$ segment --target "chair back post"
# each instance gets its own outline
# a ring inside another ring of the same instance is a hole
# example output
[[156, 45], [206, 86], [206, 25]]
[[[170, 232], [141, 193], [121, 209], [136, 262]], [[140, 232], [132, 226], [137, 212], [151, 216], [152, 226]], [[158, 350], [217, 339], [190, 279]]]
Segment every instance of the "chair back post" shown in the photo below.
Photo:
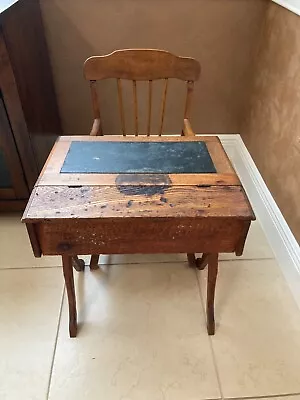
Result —
[[87, 59], [84, 64], [84, 76], [90, 83], [93, 112], [98, 130], [92, 130], [91, 134], [103, 134], [101, 123], [99, 100], [96, 88], [96, 82], [100, 80], [112, 78], [116, 79], [117, 83], [119, 109], [122, 135], [126, 136], [126, 130], [123, 93], [121, 80], [132, 80], [134, 131], [135, 136], [139, 135], [138, 97], [138, 81], [148, 81], [148, 109], [146, 125], [146, 133], [149, 137], [151, 133], [153, 80], [163, 80], [164, 82], [162, 94], [158, 136], [162, 134], [165, 115], [169, 79], [178, 79], [186, 82], [187, 86], [187, 91], [184, 109], [184, 119], [187, 119], [189, 114], [194, 86], [194, 82], [199, 79], [201, 69], [199, 62], [192, 58], [186, 57], [179, 57], [167, 51], [152, 49], [126, 49], [114, 51], [110, 54], [102, 56], [93, 56]]

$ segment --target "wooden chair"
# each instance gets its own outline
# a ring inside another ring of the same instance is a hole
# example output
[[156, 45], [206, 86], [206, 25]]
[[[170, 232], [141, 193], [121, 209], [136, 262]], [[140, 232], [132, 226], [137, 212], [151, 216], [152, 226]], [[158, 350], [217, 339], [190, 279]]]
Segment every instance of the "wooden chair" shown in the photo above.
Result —
[[[160, 136], [163, 132], [163, 128], [166, 105], [168, 86], [170, 78], [178, 79], [186, 82], [186, 97], [183, 115], [183, 126], [182, 135], [194, 135], [188, 118], [190, 109], [194, 84], [199, 78], [201, 68], [199, 62], [192, 58], [180, 57], [174, 55], [164, 50], [148, 49], [126, 49], [114, 51], [110, 54], [102, 56], [93, 56], [87, 59], [84, 64], [84, 76], [90, 83], [90, 87], [94, 120], [90, 136], [103, 135], [103, 131], [101, 123], [100, 110], [96, 86], [97, 81], [110, 78], [116, 78], [118, 96], [120, 117], [122, 133], [125, 137], [127, 135], [122, 85], [122, 80], [131, 80], [133, 91], [134, 131], [134, 135], [138, 137], [139, 131], [139, 125], [137, 91], [138, 81], [148, 81], [148, 103], [147, 130], [146, 134], [149, 136], [151, 132], [152, 100], [153, 93], [152, 82], [155, 80], [163, 80], [163, 91], [162, 95], [160, 119], [158, 135]], [[196, 265], [201, 269], [205, 263], [205, 257], [196, 261], [194, 254], [188, 254], [188, 261], [191, 266]], [[91, 255], [90, 268], [94, 269], [98, 267], [99, 255]]]

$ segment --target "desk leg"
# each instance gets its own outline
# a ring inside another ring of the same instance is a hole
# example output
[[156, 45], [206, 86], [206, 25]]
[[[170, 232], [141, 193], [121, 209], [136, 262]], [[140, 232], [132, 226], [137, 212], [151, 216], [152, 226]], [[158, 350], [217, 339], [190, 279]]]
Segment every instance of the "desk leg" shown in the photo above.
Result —
[[68, 300], [69, 310], [69, 331], [70, 337], [76, 337], [77, 333], [77, 320], [76, 301], [74, 283], [73, 272], [72, 261], [72, 257], [67, 255], [63, 255], [62, 258], [63, 267], [63, 271], [66, 287]]
[[93, 254], [92, 256], [91, 254], [90, 266], [90, 270], [95, 270], [99, 269], [99, 264], [98, 266], [99, 260], [99, 255], [97, 255]]
[[212, 253], [208, 255], [208, 270], [207, 293], [207, 305], [206, 309], [207, 317], [207, 330], [209, 335], [214, 335], [215, 333], [214, 307], [215, 289], [218, 270], [218, 253]]

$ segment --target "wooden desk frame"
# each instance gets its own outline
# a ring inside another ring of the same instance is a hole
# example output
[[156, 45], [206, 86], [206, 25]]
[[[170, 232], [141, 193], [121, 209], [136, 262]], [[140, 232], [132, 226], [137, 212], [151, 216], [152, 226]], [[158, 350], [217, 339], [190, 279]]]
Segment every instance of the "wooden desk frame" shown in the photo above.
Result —
[[[72, 263], [72, 258], [80, 254], [188, 253], [190, 265], [195, 265], [201, 270], [208, 264], [207, 305], [207, 326], [209, 334], [215, 334], [214, 309], [215, 288], [218, 266], [218, 252], [235, 252], [237, 256], [242, 254], [246, 238], [251, 222], [255, 217], [243, 188], [218, 138], [214, 136], [201, 136], [193, 137], [171, 136], [153, 137], [141, 136], [137, 137], [103, 136], [94, 137], [86, 136], [66, 136], [58, 139], [35, 186], [22, 219], [26, 224], [35, 256], [48, 255], [62, 255], [63, 269], [69, 304], [69, 329], [71, 338], [77, 335], [77, 315]], [[123, 174], [120, 185], [120, 174], [61, 174], [60, 170], [72, 141], [204, 141], [218, 173], [206, 174], [157, 174], [153, 182], [153, 174], [134, 174], [134, 179]], [[203, 253], [202, 258], [195, 263], [192, 254]]]

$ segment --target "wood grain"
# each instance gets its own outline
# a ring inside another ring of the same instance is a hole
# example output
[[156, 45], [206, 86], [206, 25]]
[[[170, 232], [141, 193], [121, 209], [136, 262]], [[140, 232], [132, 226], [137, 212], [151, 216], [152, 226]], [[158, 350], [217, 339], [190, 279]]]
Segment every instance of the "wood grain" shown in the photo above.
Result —
[[107, 219], [103, 218], [95, 219], [87, 219], [79, 218], [71, 220], [51, 220], [38, 223], [36, 227], [38, 234], [42, 252], [45, 255], [66, 254], [71, 255], [84, 254], [163, 253], [179, 253], [214, 252], [217, 247], [220, 252], [234, 252], [235, 248], [244, 228], [244, 221], [231, 218], [220, 218], [182, 217], [166, 218], [158, 217], [137, 217]]
[[[122, 175], [116, 174], [69, 174], [65, 173], [63, 174], [47, 172], [39, 179], [38, 186], [55, 186], [59, 185], [78, 186], [88, 185], [89, 186], [100, 186], [115, 185], [118, 177]], [[189, 186], [193, 185], [210, 186], [228, 186], [241, 185], [238, 177], [232, 174], [208, 174], [204, 173], [200, 175], [198, 174], [168, 174], [168, 176], [172, 185], [176, 185]], [[139, 186], [141, 185], [150, 186], [153, 185], [147, 181], [147, 174], [135, 174], [134, 177], [135, 181], [128, 182], [124, 181], [123, 186]], [[166, 176], [165, 174], [161, 174], [162, 178]]]
[[199, 62], [192, 58], [180, 57], [174, 55], [164, 50], [146, 49], [126, 49], [114, 51], [110, 54], [102, 56], [93, 56], [87, 59], [84, 64], [84, 75], [87, 80], [98, 80], [110, 78], [117, 78], [133, 80], [152, 80], [170, 78], [174, 78], [186, 81], [195, 81], [199, 79], [200, 71], [200, 66]]
[[217, 217], [250, 220], [254, 218], [253, 212], [246, 201], [242, 188], [238, 186], [228, 186], [222, 187], [214, 186], [208, 187], [186, 186], [164, 186], [123, 186], [119, 187], [111, 186], [87, 186], [79, 187], [53, 186], [49, 187], [43, 186], [35, 188], [31, 196], [31, 203], [24, 214], [23, 222], [35, 222], [47, 219], [58, 219], [97, 218], [118, 218], [139, 217], [180, 218], [184, 217], [197, 218], [213, 218]]

